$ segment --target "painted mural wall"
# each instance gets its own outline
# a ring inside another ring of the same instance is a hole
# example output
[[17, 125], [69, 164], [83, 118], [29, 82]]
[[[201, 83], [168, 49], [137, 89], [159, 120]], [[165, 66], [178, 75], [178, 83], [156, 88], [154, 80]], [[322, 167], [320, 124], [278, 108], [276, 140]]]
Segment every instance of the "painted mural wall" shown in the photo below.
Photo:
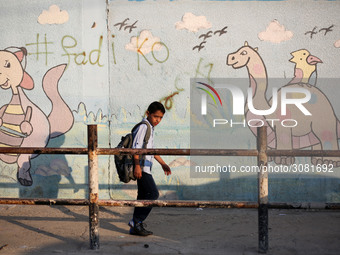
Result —
[[[0, 0], [0, 15], [2, 38], [0, 45], [0, 147], [87, 147], [86, 124], [98, 124], [99, 147], [115, 147], [123, 136], [144, 116], [147, 106], [153, 101], [162, 101], [167, 111], [162, 122], [156, 129], [155, 142], [157, 148], [190, 148], [191, 90], [190, 78], [203, 78], [210, 82], [217, 78], [240, 78], [244, 92], [250, 86], [258, 88], [253, 100], [258, 108], [270, 106], [271, 79], [285, 81], [280, 86], [291, 85], [304, 87], [311, 92], [312, 117], [301, 121], [304, 125], [294, 129], [282, 129], [269, 123], [268, 118], [263, 120], [272, 130], [268, 136], [268, 147], [275, 149], [339, 149], [340, 126], [338, 122], [340, 114], [339, 90], [340, 80], [340, 1], [167, 1], [43, 0]], [[8, 155], [0, 154], [0, 193], [2, 197], [82, 198], [87, 196], [87, 157], [66, 155]], [[163, 156], [172, 169], [172, 176], [165, 176], [160, 166], [154, 166], [153, 172], [162, 199], [244, 200], [257, 201], [257, 182], [255, 173], [230, 173], [226, 175], [198, 178], [190, 175], [195, 163], [194, 158]], [[340, 202], [340, 160], [336, 158], [279, 158], [271, 158], [271, 164], [309, 166], [332, 163], [332, 171], [308, 173], [300, 172], [289, 175], [270, 176], [269, 189], [270, 201], [299, 202], [303, 201]], [[136, 199], [136, 183], [120, 184], [115, 168], [113, 156], [101, 156], [99, 162], [100, 198]], [[247, 128], [226, 130], [230, 137], [224, 142], [226, 148], [256, 149], [256, 131], [247, 121]], [[256, 165], [256, 159], [229, 157], [228, 162], [233, 166]], [[228, 97], [221, 100], [221, 104], [233, 106]], [[245, 120], [253, 117], [245, 114]]]

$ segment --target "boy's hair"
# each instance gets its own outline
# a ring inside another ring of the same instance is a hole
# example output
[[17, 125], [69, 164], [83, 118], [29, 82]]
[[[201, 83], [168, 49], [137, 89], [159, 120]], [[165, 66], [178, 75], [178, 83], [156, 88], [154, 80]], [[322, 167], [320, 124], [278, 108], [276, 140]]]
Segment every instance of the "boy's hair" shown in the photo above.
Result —
[[150, 114], [154, 113], [159, 110], [160, 111], [164, 114], [165, 114], [165, 109], [162, 103], [161, 103], [157, 101], [153, 101], [155, 102], [152, 102], [149, 106], [147, 110]]

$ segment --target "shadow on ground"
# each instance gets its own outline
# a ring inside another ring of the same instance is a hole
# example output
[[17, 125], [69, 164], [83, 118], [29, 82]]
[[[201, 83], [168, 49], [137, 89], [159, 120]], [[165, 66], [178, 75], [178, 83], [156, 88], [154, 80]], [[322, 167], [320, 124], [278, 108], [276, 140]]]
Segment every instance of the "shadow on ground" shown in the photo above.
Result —
[[[147, 221], [148, 228], [154, 232], [154, 236], [142, 237], [129, 235], [127, 223], [131, 217], [133, 208], [100, 207], [100, 226], [99, 230], [100, 242], [100, 249], [96, 251], [90, 250], [88, 215], [88, 208], [81, 206], [77, 207], [53, 206], [0, 206], [0, 224], [1, 228], [0, 237], [0, 247], [7, 244], [0, 252], [0, 254], [12, 255], [23, 254], [27, 255], [58, 254], [215, 254], [257, 254], [257, 209], [208, 209], [186, 208], [154, 208]], [[292, 210], [277, 210], [271, 209], [269, 213], [269, 249], [268, 254], [338, 254], [340, 247], [339, 239], [340, 233], [340, 211]]]

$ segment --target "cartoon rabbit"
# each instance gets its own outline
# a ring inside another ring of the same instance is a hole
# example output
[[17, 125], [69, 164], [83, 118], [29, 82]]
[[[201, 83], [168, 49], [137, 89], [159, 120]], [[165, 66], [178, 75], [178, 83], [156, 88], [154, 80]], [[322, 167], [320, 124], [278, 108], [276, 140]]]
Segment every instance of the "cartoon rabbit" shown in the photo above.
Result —
[[[22, 64], [23, 60], [26, 59], [27, 52], [25, 48], [10, 47], [4, 50], [0, 50], [0, 87], [3, 89], [12, 89], [12, 98], [10, 102], [0, 108], [0, 147], [45, 147], [48, 143], [50, 139], [62, 135], [72, 128], [74, 119], [72, 112], [60, 96], [58, 89], [58, 83], [66, 68], [66, 64], [56, 66], [47, 71], [43, 78], [42, 86], [45, 93], [52, 103], [52, 110], [47, 117], [42, 110], [32, 102], [28, 98], [22, 89], [34, 89], [34, 83], [32, 78], [25, 70]], [[27, 186], [31, 186], [33, 182], [30, 172], [30, 159], [39, 155], [35, 154], [0, 154], [0, 160], [10, 164], [16, 162], [18, 166], [17, 178], [21, 185]], [[16, 51], [12, 52], [13, 48]]]

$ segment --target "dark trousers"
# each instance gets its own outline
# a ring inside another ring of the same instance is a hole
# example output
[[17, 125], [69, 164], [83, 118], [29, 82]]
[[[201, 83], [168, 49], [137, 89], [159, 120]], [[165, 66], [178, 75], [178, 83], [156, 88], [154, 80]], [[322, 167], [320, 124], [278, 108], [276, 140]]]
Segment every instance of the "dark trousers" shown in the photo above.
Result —
[[[138, 200], [157, 200], [159, 196], [159, 193], [157, 187], [151, 174], [146, 173], [142, 171], [142, 175], [141, 179], [137, 179], [138, 192], [137, 199]], [[143, 222], [147, 217], [151, 211], [153, 207], [135, 207], [133, 217], [134, 222]]]

